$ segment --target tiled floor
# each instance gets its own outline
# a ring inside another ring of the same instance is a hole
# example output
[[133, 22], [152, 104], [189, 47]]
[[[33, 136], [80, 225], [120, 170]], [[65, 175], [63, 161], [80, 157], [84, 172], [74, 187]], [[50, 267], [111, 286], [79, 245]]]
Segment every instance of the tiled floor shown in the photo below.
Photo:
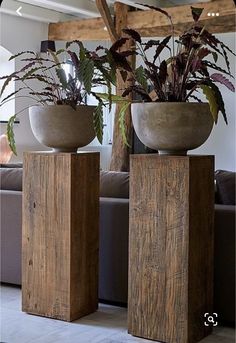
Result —
[[[92, 314], [72, 323], [64, 322], [26, 314], [21, 311], [21, 292], [20, 288], [6, 286], [2, 284], [1, 289], [1, 334], [0, 343], [91, 343], [118, 343], [151, 342], [150, 340], [140, 339], [127, 334], [126, 324], [127, 314], [127, 309], [116, 307], [100, 304], [99, 309], [96, 313]], [[201, 341], [201, 343], [235, 343], [234, 329], [219, 327], [213, 332], [215, 333]]]

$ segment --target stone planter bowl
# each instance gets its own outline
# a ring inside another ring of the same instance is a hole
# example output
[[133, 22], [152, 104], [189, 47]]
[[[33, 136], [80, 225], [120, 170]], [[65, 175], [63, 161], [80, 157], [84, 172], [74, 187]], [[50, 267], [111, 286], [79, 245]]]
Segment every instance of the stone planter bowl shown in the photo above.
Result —
[[131, 109], [133, 125], [136, 133], [141, 142], [148, 147], [159, 151], [159, 154], [178, 155], [186, 155], [188, 150], [194, 149], [200, 146], [206, 141], [210, 134], [213, 126], [213, 119], [208, 103], [182, 103], [168, 102], [154, 103], [133, 103]]
[[29, 115], [31, 127], [34, 135], [39, 142], [44, 145], [53, 149], [54, 152], [76, 152], [78, 148], [88, 145], [95, 137], [95, 133], [93, 123], [93, 113], [95, 109], [95, 106], [78, 105], [75, 111], [70, 105], [51, 105], [47, 106], [34, 106], [29, 108]]

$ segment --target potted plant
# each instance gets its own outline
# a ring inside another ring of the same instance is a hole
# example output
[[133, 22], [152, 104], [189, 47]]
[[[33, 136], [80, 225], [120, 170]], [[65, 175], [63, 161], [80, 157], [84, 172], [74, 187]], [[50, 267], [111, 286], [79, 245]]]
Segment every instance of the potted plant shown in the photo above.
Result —
[[[169, 19], [172, 33], [161, 41], [153, 40], [143, 43], [139, 33], [131, 29], [123, 30], [127, 37], [121, 38], [111, 47], [110, 52], [116, 61], [117, 68], [122, 72], [124, 80], [133, 81], [132, 85], [124, 89], [123, 96], [136, 93], [143, 100], [138, 102], [133, 101], [131, 109], [134, 128], [138, 137], [147, 147], [157, 150], [162, 154], [186, 155], [187, 151], [198, 147], [206, 141], [213, 127], [213, 122], [217, 123], [218, 113], [221, 112], [227, 125], [227, 118], [223, 99], [217, 83], [221, 83], [231, 91], [235, 90], [233, 83], [228, 79], [231, 75], [227, 52], [234, 54], [225, 44], [199, 25], [198, 21], [203, 9], [191, 7], [194, 24], [176, 40], [174, 36], [174, 27], [170, 16], [166, 11], [152, 6], [146, 6], [160, 12]], [[128, 64], [127, 56], [135, 54], [141, 57], [142, 63], [137, 69]], [[132, 39], [136, 44], [133, 50], [119, 50], [128, 39]], [[216, 64], [219, 55], [223, 57], [226, 64], [226, 71]], [[209, 103], [203, 103], [198, 95], [201, 91]], [[161, 53], [165, 50], [169, 52], [169, 58], [163, 59]], [[122, 132], [124, 135], [123, 112], [120, 120]], [[147, 55], [149, 49], [155, 50], [150, 60]]]
[[[108, 94], [111, 94], [111, 83], [115, 84], [114, 69], [110, 67], [108, 59], [109, 54], [103, 54], [103, 56], [99, 56], [99, 47], [95, 52], [88, 51], [80, 41], [67, 42], [65, 49], [61, 49], [56, 52], [48, 51], [47, 55], [41, 56], [32, 51], [27, 51], [19, 53], [9, 59], [21, 59], [23, 66], [20, 70], [6, 76], [1, 77], [4, 81], [0, 94], [2, 96], [9, 83], [15, 80], [17, 87], [16, 91], [2, 99], [1, 105], [15, 98], [26, 97], [33, 101], [34, 105], [29, 107], [29, 112], [31, 127], [35, 136], [38, 141], [46, 146], [51, 147], [56, 151], [76, 151], [78, 147], [84, 146], [88, 144], [94, 139], [96, 135], [100, 143], [102, 143], [103, 133], [103, 107], [105, 104], [101, 98], [95, 93], [94, 89], [99, 86], [104, 85], [108, 86]], [[8, 140], [12, 150], [16, 155], [16, 150], [13, 127], [16, 116], [25, 109], [13, 115], [9, 120], [7, 127]], [[97, 99], [98, 106], [90, 106], [86, 105], [86, 96], [91, 95]], [[64, 66], [69, 63], [71, 71], [67, 74]], [[75, 46], [77, 53], [71, 49], [72, 42]]]

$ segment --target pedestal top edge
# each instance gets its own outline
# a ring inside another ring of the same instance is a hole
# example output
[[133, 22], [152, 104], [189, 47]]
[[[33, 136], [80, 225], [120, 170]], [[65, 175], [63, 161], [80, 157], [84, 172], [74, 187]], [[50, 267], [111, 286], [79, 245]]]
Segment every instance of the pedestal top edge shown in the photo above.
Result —
[[69, 152], [62, 152], [44, 151], [26, 151], [28, 152], [23, 152], [24, 155], [33, 154], [43, 155], [56, 156], [62, 155], [63, 156], [74, 155], [72, 156], [83, 155], [89, 155], [93, 154], [98, 155], [101, 153], [98, 151], [87, 151]]
[[184, 156], [170, 155], [159, 155], [156, 153], [152, 154], [134, 154], [130, 155], [131, 159], [137, 159], [141, 158], [142, 159], [149, 158], [166, 159], [200, 159], [204, 158], [206, 159], [213, 158], [216, 156], [214, 155], [188, 155]]

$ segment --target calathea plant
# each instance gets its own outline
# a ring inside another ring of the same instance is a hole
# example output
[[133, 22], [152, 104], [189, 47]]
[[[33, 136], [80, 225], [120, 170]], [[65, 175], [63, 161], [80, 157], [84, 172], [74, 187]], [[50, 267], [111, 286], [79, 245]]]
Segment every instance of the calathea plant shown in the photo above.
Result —
[[[32, 51], [27, 51], [21, 52], [11, 57], [10, 60], [19, 59], [23, 65], [21, 69], [9, 75], [0, 78], [5, 81], [0, 92], [0, 98], [11, 81], [15, 81], [17, 90], [1, 99], [1, 105], [13, 99], [24, 98], [28, 98], [34, 105], [47, 106], [51, 104], [58, 105], [68, 105], [75, 109], [77, 105], [86, 104], [86, 96], [91, 95], [97, 99], [98, 103], [94, 113], [94, 128], [99, 142], [102, 143], [103, 135], [103, 108], [106, 104], [101, 97], [95, 93], [94, 88], [100, 86], [107, 86], [109, 97], [109, 104], [111, 101], [111, 85], [115, 83], [115, 68], [111, 68], [113, 61], [112, 56], [107, 52], [99, 55], [99, 51], [104, 50], [100, 47], [93, 52], [86, 49], [80, 40], [66, 43], [65, 49], [61, 49], [56, 52], [48, 51], [48, 55], [40, 56]], [[28, 108], [24, 108], [17, 113], [13, 114], [8, 122], [7, 129], [7, 133], [10, 146], [16, 155], [16, 150], [13, 127], [16, 116]], [[66, 73], [64, 66], [68, 63], [71, 65], [71, 72]], [[71, 49], [71, 44], [74, 44], [75, 49]]]
[[[110, 49], [110, 53], [114, 58], [116, 62], [116, 66], [122, 73], [124, 80], [133, 81], [132, 85], [124, 89], [123, 96], [125, 97], [131, 93], [136, 94], [145, 102], [185, 102], [194, 101], [201, 102], [198, 95], [202, 92], [209, 103], [211, 112], [215, 122], [217, 124], [218, 112], [222, 113], [225, 121], [227, 124], [227, 119], [224, 102], [218, 84], [222, 84], [227, 87], [230, 91], [235, 92], [234, 84], [228, 79], [232, 77], [228, 56], [228, 53], [236, 54], [233, 51], [217, 38], [200, 25], [198, 21], [203, 9], [191, 7], [194, 22], [190, 29], [180, 35], [177, 40], [174, 36], [174, 29], [172, 20], [168, 13], [162, 9], [156, 8], [152, 6], [145, 6], [153, 10], [159, 11], [169, 19], [171, 31], [171, 34], [161, 40], [151, 40], [143, 42], [138, 32], [132, 29], [125, 29], [122, 31], [126, 34], [126, 38], [122, 38], [115, 42]], [[127, 57], [133, 54], [135, 54], [141, 57], [142, 62], [140, 66], [133, 68], [129, 63]], [[133, 50], [124, 50], [124, 44], [129, 38], [135, 42], [135, 46]], [[221, 68], [217, 63], [219, 56], [223, 57], [226, 65], [225, 69]], [[167, 51], [169, 55], [167, 59], [162, 58], [162, 51]], [[122, 131], [124, 134], [124, 127], [121, 113], [121, 125]], [[146, 54], [152, 49], [153, 54], [149, 54], [150, 58]], [[119, 51], [122, 46], [122, 52]]]

